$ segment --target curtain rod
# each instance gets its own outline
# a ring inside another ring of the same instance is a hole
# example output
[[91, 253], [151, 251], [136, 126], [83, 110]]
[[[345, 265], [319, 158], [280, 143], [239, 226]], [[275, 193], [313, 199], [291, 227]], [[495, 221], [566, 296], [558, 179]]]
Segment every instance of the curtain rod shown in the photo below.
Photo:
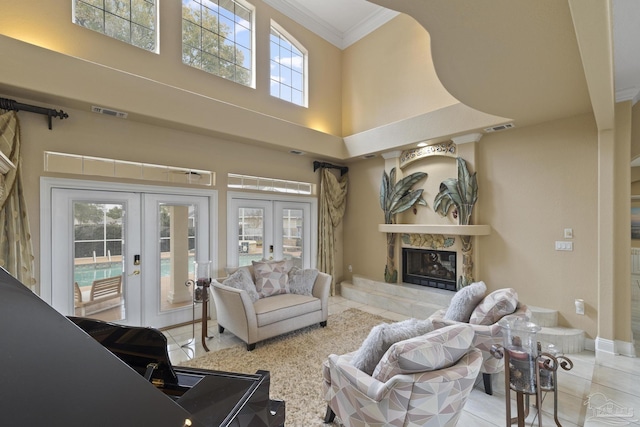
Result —
[[17, 101], [5, 98], [0, 98], [0, 109], [18, 111], [25, 111], [44, 115], [48, 116], [48, 126], [50, 131], [52, 128], [52, 117], [60, 117], [60, 119], [64, 119], [69, 117], [68, 114], [61, 110], [59, 111], [42, 107], [19, 103]]
[[328, 168], [339, 169], [341, 173], [341, 176], [348, 172], [348, 167], [335, 165], [328, 163], [324, 162], [314, 161], [313, 164], [314, 172], [319, 168]]

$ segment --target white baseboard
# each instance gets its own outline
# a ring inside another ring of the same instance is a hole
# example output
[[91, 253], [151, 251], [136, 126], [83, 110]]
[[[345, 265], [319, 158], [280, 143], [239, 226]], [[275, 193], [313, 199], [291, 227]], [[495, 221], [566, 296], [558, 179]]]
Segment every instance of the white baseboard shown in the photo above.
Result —
[[621, 355], [629, 357], [636, 357], [635, 348], [632, 342], [629, 342], [617, 340], [610, 340], [597, 337], [595, 341], [595, 349], [596, 353], [604, 353], [612, 355]]
[[595, 343], [595, 349], [596, 353], [605, 353], [614, 355], [617, 354], [616, 350], [615, 341], [602, 338], [596, 336]]
[[631, 357], [636, 357], [635, 350], [635, 348], [633, 342], [628, 342], [616, 340], [615, 343], [616, 349], [619, 354], [624, 356]]

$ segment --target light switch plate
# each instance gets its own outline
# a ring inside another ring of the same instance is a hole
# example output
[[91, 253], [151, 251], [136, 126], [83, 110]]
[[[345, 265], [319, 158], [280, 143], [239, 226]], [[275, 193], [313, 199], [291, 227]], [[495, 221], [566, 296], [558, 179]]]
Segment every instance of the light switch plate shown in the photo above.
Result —
[[573, 238], [573, 232], [572, 228], [565, 228], [564, 231], [564, 237], [565, 239], [569, 239]]
[[573, 251], [573, 242], [567, 241], [556, 241], [555, 244], [555, 250], [560, 251]]

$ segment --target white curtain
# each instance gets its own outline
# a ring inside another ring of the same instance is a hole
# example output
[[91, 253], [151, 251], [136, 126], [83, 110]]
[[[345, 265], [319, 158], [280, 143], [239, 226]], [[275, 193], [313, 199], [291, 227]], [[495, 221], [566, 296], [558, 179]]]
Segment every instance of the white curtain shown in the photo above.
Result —
[[320, 200], [318, 252], [318, 269], [332, 276], [331, 291], [331, 295], [335, 295], [335, 270], [334, 266], [335, 250], [335, 244], [334, 229], [340, 224], [345, 211], [348, 179], [347, 175], [342, 176], [339, 180], [327, 168], [321, 168]]
[[10, 111], [0, 114], [0, 151], [17, 167], [7, 172], [5, 176], [0, 175], [0, 265], [25, 285], [30, 287], [35, 284], [33, 250], [27, 210], [24, 197], [21, 173], [21, 152], [19, 124], [16, 112]]

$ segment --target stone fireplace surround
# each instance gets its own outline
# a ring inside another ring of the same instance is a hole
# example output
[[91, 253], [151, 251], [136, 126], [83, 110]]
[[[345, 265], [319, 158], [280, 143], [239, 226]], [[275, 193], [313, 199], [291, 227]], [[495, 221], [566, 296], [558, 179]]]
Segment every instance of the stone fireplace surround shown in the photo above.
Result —
[[[378, 228], [381, 232], [397, 234], [398, 241], [401, 247], [413, 247], [419, 249], [431, 249], [441, 251], [449, 251], [456, 252], [457, 277], [456, 282], [465, 273], [473, 275], [473, 246], [470, 253], [463, 253], [462, 236], [470, 236], [472, 244], [475, 236], [489, 235], [491, 231], [490, 225], [437, 225], [415, 224], [379, 224]], [[439, 235], [454, 238], [455, 242], [452, 246], [444, 248], [436, 247], [418, 247], [403, 243], [402, 235], [421, 234]], [[402, 270], [403, 268], [401, 257], [397, 257], [398, 261], [398, 267]], [[403, 270], [399, 272], [399, 277], [403, 278]], [[457, 289], [452, 289], [448, 288], [449, 292]]]

